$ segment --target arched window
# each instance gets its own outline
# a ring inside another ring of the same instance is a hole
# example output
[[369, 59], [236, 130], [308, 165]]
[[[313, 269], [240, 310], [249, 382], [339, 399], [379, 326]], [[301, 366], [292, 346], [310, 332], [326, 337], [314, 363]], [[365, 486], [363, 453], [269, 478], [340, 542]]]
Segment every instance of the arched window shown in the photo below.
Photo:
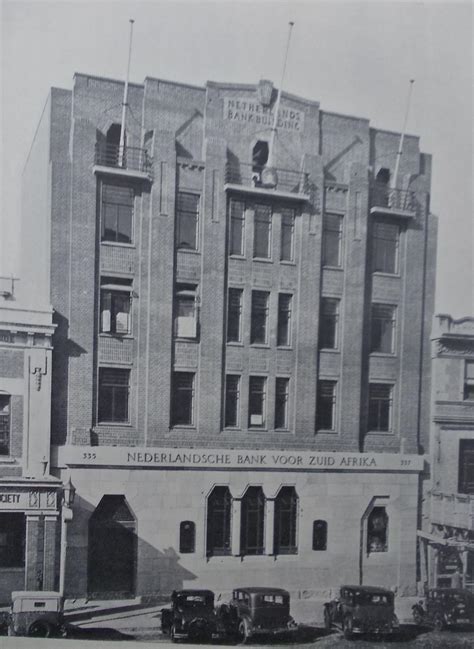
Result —
[[367, 522], [367, 553], [369, 554], [377, 552], [386, 552], [388, 549], [388, 516], [385, 507], [374, 507], [369, 515]]
[[268, 142], [263, 140], [258, 140], [254, 146], [252, 152], [252, 167], [253, 171], [260, 172], [268, 161], [269, 151], [269, 147]]
[[283, 487], [279, 492], [275, 501], [274, 528], [274, 554], [293, 554], [297, 552], [296, 533], [298, 498], [294, 487]]
[[316, 520], [313, 522], [313, 526], [312, 547], [313, 551], [327, 551], [327, 522], [324, 520]]
[[231, 548], [231, 514], [232, 500], [230, 492], [227, 487], [220, 486], [214, 488], [208, 498], [207, 509], [207, 545], [206, 550], [207, 556], [213, 556], [226, 555], [230, 554]]
[[264, 553], [264, 526], [265, 504], [265, 497], [261, 487], [249, 487], [246, 492], [242, 500], [241, 519], [241, 555], [260, 555]]
[[179, 549], [180, 553], [195, 553], [195, 523], [192, 521], [183, 521], [180, 523], [179, 544]]

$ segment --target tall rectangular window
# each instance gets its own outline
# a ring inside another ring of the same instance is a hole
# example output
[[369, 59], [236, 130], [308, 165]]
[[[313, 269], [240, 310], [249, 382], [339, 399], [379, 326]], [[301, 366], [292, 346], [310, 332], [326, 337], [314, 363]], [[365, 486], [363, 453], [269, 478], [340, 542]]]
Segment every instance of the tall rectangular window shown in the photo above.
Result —
[[241, 555], [260, 555], [264, 553], [265, 506], [265, 497], [261, 487], [249, 487], [242, 499], [241, 508]]
[[100, 291], [100, 308], [101, 312], [100, 327], [101, 333], [108, 333], [120, 335], [128, 335], [131, 331], [131, 300], [132, 280], [112, 277], [102, 277]]
[[371, 313], [371, 352], [388, 353], [393, 353], [394, 349], [395, 315], [396, 311], [396, 306], [381, 304], [372, 304]]
[[272, 210], [269, 205], [257, 204], [254, 207], [254, 245], [253, 258], [270, 258], [271, 256], [270, 251]]
[[186, 192], [178, 192], [177, 199], [176, 248], [197, 250], [197, 240], [199, 213], [200, 195]]
[[172, 387], [171, 426], [189, 425], [193, 425], [194, 395], [194, 381], [195, 377], [194, 373], [184, 372], [174, 372], [173, 376]]
[[10, 411], [11, 403], [11, 399], [10, 395], [0, 395], [0, 455], [9, 455], [10, 451], [10, 432], [11, 410]]
[[243, 202], [232, 199], [230, 202], [230, 254], [243, 256], [244, 252], [245, 212], [245, 203]]
[[336, 381], [330, 381], [322, 380], [318, 382], [317, 409], [317, 430], [326, 430], [331, 431], [335, 430], [336, 410]]
[[243, 290], [236, 288], [229, 288], [228, 297], [227, 337], [227, 342], [241, 342], [241, 329], [242, 307]]
[[289, 379], [287, 378], [277, 377], [275, 385], [275, 424], [274, 422], [275, 429], [288, 429], [288, 413], [289, 391]]
[[294, 209], [281, 209], [281, 236], [280, 259], [283, 261], [293, 261], [294, 257], [294, 236], [295, 214]]
[[464, 391], [464, 400], [474, 400], [474, 361], [470, 360], [465, 360], [465, 368]]
[[278, 297], [278, 314], [277, 337], [277, 346], [289, 346], [291, 343], [291, 326], [292, 304], [292, 295], [280, 293]]
[[101, 221], [102, 241], [125, 243], [132, 243], [133, 208], [134, 202], [134, 190], [129, 187], [105, 183], [102, 185], [101, 208]]
[[323, 349], [333, 349], [337, 348], [338, 342], [339, 304], [339, 300], [335, 298], [322, 298], [321, 303], [320, 321], [319, 342], [319, 347]]
[[458, 489], [459, 493], [468, 494], [474, 494], [474, 439], [466, 439], [464, 440], [460, 440], [459, 455], [459, 484]]
[[266, 423], [266, 378], [257, 376], [249, 376], [249, 419], [248, 423], [249, 427], [265, 427]]
[[240, 376], [236, 375], [226, 375], [225, 410], [225, 427], [235, 427], [239, 426], [240, 420], [239, 413], [240, 415]]
[[368, 431], [376, 431], [387, 432], [391, 430], [392, 395], [392, 386], [387, 384], [370, 383], [369, 388]]
[[269, 294], [268, 292], [256, 290], [252, 292], [251, 321], [251, 333], [250, 340], [251, 344], [263, 344], [267, 343], [267, 326], [268, 316]]
[[25, 566], [26, 517], [24, 513], [0, 513], [0, 568], [19, 568]]
[[129, 419], [129, 389], [130, 369], [101, 367], [99, 370], [99, 388], [98, 411], [98, 422], [123, 423], [128, 423]]
[[394, 274], [398, 273], [398, 256], [400, 229], [399, 225], [383, 221], [374, 221], [373, 225], [372, 240], [372, 257], [373, 271]]
[[343, 216], [332, 214], [325, 214], [323, 217], [322, 255], [322, 266], [340, 267], [342, 264], [342, 242]]
[[197, 334], [197, 287], [193, 284], [189, 284], [177, 283], [175, 292], [174, 319], [174, 335], [177, 337], [192, 338], [196, 338]]

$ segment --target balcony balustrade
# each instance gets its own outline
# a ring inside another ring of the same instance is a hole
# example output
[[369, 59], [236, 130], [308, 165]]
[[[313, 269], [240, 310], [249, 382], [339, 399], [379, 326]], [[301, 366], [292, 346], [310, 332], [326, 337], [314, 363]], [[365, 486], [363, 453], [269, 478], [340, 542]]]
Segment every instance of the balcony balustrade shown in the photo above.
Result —
[[225, 182], [228, 187], [235, 189], [240, 188], [247, 193], [257, 193], [274, 192], [275, 194], [293, 196], [296, 198], [308, 198], [310, 190], [308, 173], [303, 172], [278, 168], [256, 167], [251, 164], [241, 163], [227, 163], [226, 168]]
[[384, 215], [389, 215], [413, 218], [417, 216], [418, 208], [418, 204], [416, 200], [416, 195], [414, 191], [390, 187], [385, 184], [374, 182], [371, 187], [370, 201], [371, 209], [371, 213], [376, 213]]
[[431, 499], [431, 522], [440, 525], [472, 530], [474, 529], [474, 495], [460, 494], [448, 494], [440, 492], [432, 492]]
[[153, 168], [152, 159], [149, 155], [146, 149], [136, 147], [124, 146], [108, 143], [96, 143], [95, 158], [95, 165], [115, 170], [129, 172], [127, 175], [131, 175], [135, 172], [151, 177]]

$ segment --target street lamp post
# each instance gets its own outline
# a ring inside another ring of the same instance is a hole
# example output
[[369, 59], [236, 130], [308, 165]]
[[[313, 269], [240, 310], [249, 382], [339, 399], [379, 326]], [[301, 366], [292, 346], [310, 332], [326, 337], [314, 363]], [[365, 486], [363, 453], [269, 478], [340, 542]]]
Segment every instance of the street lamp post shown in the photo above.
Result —
[[59, 592], [61, 596], [64, 596], [65, 575], [66, 563], [67, 537], [67, 523], [71, 521], [73, 517], [72, 505], [73, 505], [76, 490], [73, 485], [70, 476], [68, 482], [63, 486], [61, 516], [61, 535], [60, 558]]

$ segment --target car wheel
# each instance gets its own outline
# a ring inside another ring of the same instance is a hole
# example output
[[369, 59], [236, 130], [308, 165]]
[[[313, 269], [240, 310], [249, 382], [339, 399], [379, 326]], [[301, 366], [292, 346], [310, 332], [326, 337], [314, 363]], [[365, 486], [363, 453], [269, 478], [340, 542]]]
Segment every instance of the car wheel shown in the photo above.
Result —
[[28, 637], [50, 637], [52, 632], [52, 628], [51, 624], [46, 621], [40, 620], [32, 623], [28, 630]]
[[240, 620], [239, 622], [237, 634], [238, 640], [240, 644], [244, 644], [249, 640], [250, 636], [250, 635], [247, 623], [243, 620]]
[[351, 639], [353, 634], [353, 621], [351, 616], [349, 615], [348, 615], [344, 618], [343, 623], [343, 633], [345, 638], [347, 639]]
[[436, 614], [433, 619], [433, 626], [435, 631], [440, 632], [444, 629], [445, 625], [444, 619], [443, 618], [440, 614]]
[[413, 609], [413, 619], [416, 625], [420, 626], [423, 622], [423, 615], [421, 611], [418, 607], [417, 607]]
[[331, 616], [329, 611], [326, 607], [324, 610], [324, 625], [326, 630], [329, 631], [330, 631], [332, 627]]

